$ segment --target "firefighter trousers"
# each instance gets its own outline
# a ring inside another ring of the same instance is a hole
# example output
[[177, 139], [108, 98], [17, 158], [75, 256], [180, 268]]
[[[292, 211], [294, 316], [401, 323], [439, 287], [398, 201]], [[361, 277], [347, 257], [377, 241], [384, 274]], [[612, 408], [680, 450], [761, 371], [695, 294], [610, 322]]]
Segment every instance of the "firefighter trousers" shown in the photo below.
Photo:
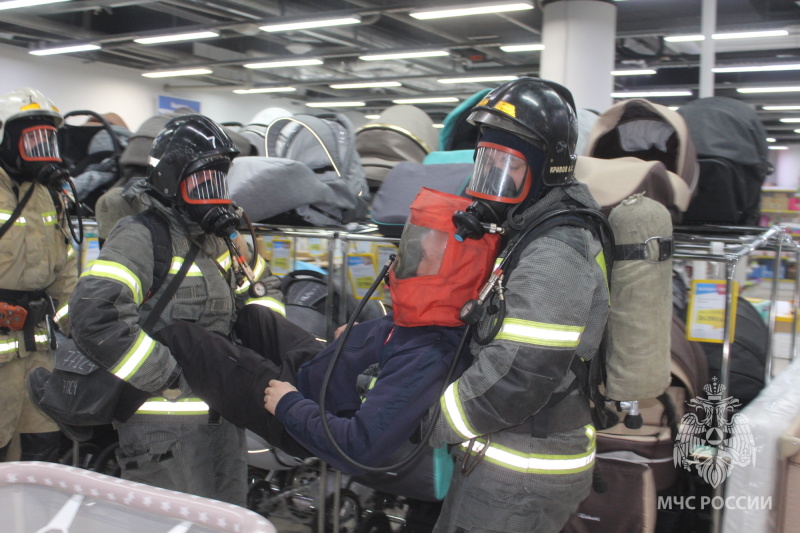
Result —
[[240, 312], [234, 328], [242, 345], [234, 344], [227, 338], [186, 322], [178, 322], [162, 329], [155, 335], [156, 339], [170, 348], [194, 394], [203, 399], [210, 407], [232, 423], [250, 430], [261, 436], [271, 444], [296, 457], [306, 457], [311, 454], [293, 439], [279, 422], [264, 407], [264, 391], [270, 380], [277, 379], [295, 384], [296, 371], [302, 364], [315, 356], [324, 347], [311, 334], [268, 308], [256, 305], [248, 305]]

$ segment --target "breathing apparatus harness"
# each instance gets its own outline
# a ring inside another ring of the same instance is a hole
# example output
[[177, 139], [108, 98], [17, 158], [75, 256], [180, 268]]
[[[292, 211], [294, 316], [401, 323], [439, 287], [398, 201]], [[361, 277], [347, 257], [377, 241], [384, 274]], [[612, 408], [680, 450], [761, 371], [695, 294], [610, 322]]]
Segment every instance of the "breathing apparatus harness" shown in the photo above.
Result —
[[[551, 228], [568, 225], [587, 229], [600, 239], [603, 247], [607, 270], [606, 275], [610, 279], [613, 263], [615, 245], [613, 233], [606, 216], [594, 209], [571, 205], [569, 207], [548, 213], [533, 220], [512, 237], [509, 245], [500, 257], [500, 261], [487, 282], [481, 290], [477, 299], [468, 301], [461, 310], [460, 318], [472, 328], [474, 341], [479, 345], [486, 345], [496, 337], [502, 326], [506, 313], [504, 294], [506, 289], [504, 283], [508, 274], [515, 268], [519, 261], [519, 253], [532, 241]], [[593, 359], [587, 364], [575, 356], [569, 367], [576, 377], [571, 386], [564, 391], [552, 395], [548, 402], [532, 419], [529, 425], [534, 436], [543, 437], [547, 435], [547, 412], [549, 408], [559, 403], [577, 388], [593, 402], [592, 416], [595, 427], [606, 428], [616, 423], [616, 415], [605, 407], [605, 399], [596, 385], [604, 381], [605, 338]], [[488, 314], [495, 315], [492, 328], [485, 336], [480, 335], [476, 326], [485, 309]], [[467, 237], [478, 238], [481, 234], [474, 237], [468, 233]], [[484, 308], [489, 300], [489, 308]]]
[[[342, 459], [353, 467], [368, 473], [380, 474], [398, 470], [412, 461], [423, 451], [435, 427], [435, 423], [430, 423], [414, 448], [408, 455], [394, 464], [380, 467], [373, 467], [360, 463], [348, 455], [335, 440], [328, 423], [325, 407], [327, 389], [336, 363], [346, 343], [347, 338], [359, 315], [370, 298], [381, 282], [386, 279], [388, 272], [396, 258], [393, 253], [389, 258], [349, 319], [341, 336], [339, 344], [333, 353], [321, 386], [319, 405], [319, 410], [322, 426], [327, 438]], [[457, 348], [456, 354], [449, 366], [447, 375], [440, 392], [440, 396], [444, 393], [451, 381], [453, 374], [471, 333], [471, 326], [468, 325], [462, 336]], [[440, 404], [436, 402], [431, 420], [437, 420], [440, 410]]]
[[[231, 204], [231, 210], [225, 209], [225, 213], [212, 217], [216, 224], [202, 226], [206, 234], [212, 234], [221, 238], [228, 248], [231, 258], [231, 271], [237, 286], [241, 286], [247, 280], [250, 284], [248, 291], [251, 297], [258, 298], [265, 296], [267, 292], [266, 286], [256, 279], [253, 269], [256, 265], [258, 254], [254, 252], [249, 265], [244, 255], [234, 241], [239, 234], [236, 229], [240, 220], [239, 213], [245, 222], [254, 246], [258, 243], [254, 228], [248, 216], [234, 204]], [[192, 237], [188, 224], [180, 210], [173, 204], [171, 208], [173, 214], [180, 222], [183, 227], [190, 242], [198, 248], [202, 248]], [[224, 269], [217, 263], [218, 270], [225, 276]]]

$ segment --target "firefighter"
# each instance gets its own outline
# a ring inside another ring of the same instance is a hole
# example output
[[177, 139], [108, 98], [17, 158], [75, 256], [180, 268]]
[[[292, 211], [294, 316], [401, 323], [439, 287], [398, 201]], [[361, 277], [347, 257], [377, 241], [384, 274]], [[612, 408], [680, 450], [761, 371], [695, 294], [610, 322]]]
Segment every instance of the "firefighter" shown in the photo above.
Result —
[[559, 224], [533, 232], [547, 216], [564, 209], [598, 208], [586, 187], [573, 178], [577, 132], [575, 108], [570, 91], [554, 82], [523, 76], [502, 85], [490, 92], [472, 111], [467, 119], [480, 127], [473, 175], [465, 192], [474, 200], [468, 209], [453, 216], [463, 239], [490, 230], [503, 232], [502, 258], [512, 255], [517, 259], [507, 264], [499, 286], [477, 310], [476, 331], [470, 347], [475, 361], [440, 397], [442, 412], [429, 443], [433, 446], [450, 443], [458, 465], [434, 532], [557, 533], [590, 491], [595, 451], [595, 434], [588, 401], [574, 372], [581, 373], [577, 364], [592, 359], [600, 344], [609, 311], [603, 249], [599, 233], [581, 225]]
[[54, 329], [56, 324], [66, 332], [70, 331], [66, 304], [77, 280], [77, 264], [68, 229], [65, 195], [59, 193], [67, 174], [59, 154], [56, 132], [63, 122], [62, 116], [51, 100], [35, 89], [23, 88], [0, 96], [0, 246], [0, 407], [0, 461], [5, 460], [13, 433], [20, 432], [21, 460], [55, 460], [60, 447], [61, 435], [54, 422], [40, 413], [30, 402], [25, 387], [26, 375], [35, 367], [53, 368]]
[[[241, 215], [231, 202], [225, 179], [232, 160], [238, 152], [229, 136], [214, 122], [201, 114], [181, 115], [169, 121], [153, 142], [147, 173], [147, 189], [140, 199], [168, 222], [172, 257], [170, 269], [160, 288], [150, 295], [156, 269], [154, 250], [164, 243], [154, 243], [153, 235], [136, 216], [123, 218], [114, 227], [95, 261], [89, 264], [79, 281], [70, 303], [74, 317], [73, 336], [81, 351], [127, 383], [152, 395], [129, 419], [114, 422], [121, 441], [117, 456], [125, 479], [242, 505], [246, 505], [246, 445], [244, 431], [222, 418], [191, 392], [170, 349], [153, 338], [162, 327], [178, 322], [189, 322], [229, 339], [238, 313], [246, 305], [261, 305], [285, 315], [278, 281], [259, 255], [250, 279], [234, 275], [238, 266], [237, 247], [230, 245]], [[198, 249], [196, 257], [150, 331], [141, 327], [182, 265]]]

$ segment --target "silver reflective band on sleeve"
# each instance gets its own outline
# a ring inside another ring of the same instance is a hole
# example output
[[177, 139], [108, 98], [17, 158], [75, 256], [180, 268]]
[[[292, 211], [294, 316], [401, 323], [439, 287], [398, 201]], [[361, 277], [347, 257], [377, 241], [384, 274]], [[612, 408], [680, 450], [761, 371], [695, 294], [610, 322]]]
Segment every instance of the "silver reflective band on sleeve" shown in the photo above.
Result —
[[[4, 222], [8, 221], [11, 217], [12, 212], [10, 211], [0, 210], [0, 222]], [[13, 225], [18, 226], [26, 225], [26, 220], [23, 216], [18, 216], [16, 220], [14, 221]]]
[[[253, 273], [255, 279], [258, 280], [266, 269], [266, 261], [260, 256], [258, 256], [255, 267]], [[244, 292], [249, 289], [250, 285], [249, 280], [245, 280], [243, 284], [236, 289], [236, 293], [240, 294]]]
[[[502, 467], [519, 472], [535, 474], [565, 474], [581, 472], [588, 469], [593, 465], [595, 457], [595, 448], [592, 443], [591, 449], [584, 453], [573, 455], [554, 455], [523, 453], [495, 443], [491, 443], [486, 450], [484, 458], [485, 460]], [[472, 450], [472, 454], [478, 454], [486, 447], [484, 439], [476, 439]], [[469, 443], [461, 443], [461, 449], [466, 450]]]
[[121, 380], [128, 380], [141, 366], [153, 351], [156, 345], [155, 341], [147, 335], [144, 331], [140, 331], [139, 335], [131, 348], [123, 357], [119, 363], [109, 370]]
[[4, 353], [13, 351], [17, 351], [19, 346], [18, 341], [14, 340], [11, 340], [6, 342], [0, 343], [0, 353]]
[[216, 261], [223, 270], [228, 270], [231, 266], [231, 256], [229, 251], [228, 251], [219, 256]]
[[55, 225], [57, 221], [57, 215], [55, 211], [51, 211], [53, 212], [47, 212], [42, 214], [42, 219], [45, 225]]
[[48, 343], [49, 345], [50, 339], [49, 334], [43, 333], [42, 334], [38, 334], [34, 335], [34, 339], [35, 343], [43, 344]]
[[175, 415], [198, 415], [207, 414], [209, 410], [209, 406], [199, 398], [184, 398], [173, 402], [163, 398], [151, 398], [142, 405], [135, 413], [140, 414]]
[[[178, 257], [173, 257], [171, 265], [170, 264], [169, 274], [174, 275], [178, 273], [184, 262], [184, 258]], [[187, 271], [186, 276], [203, 276], [202, 272], [198, 266], [194, 262]]]
[[246, 300], [245, 305], [260, 305], [271, 309], [285, 317], [286, 316], [286, 312], [284, 304], [273, 298], [269, 297], [263, 297], [259, 298], [253, 298]]
[[537, 345], [557, 347], [575, 347], [579, 345], [581, 335], [584, 330], [583, 326], [569, 326], [536, 322], [518, 319], [512, 319], [506, 318], [503, 323], [502, 327], [496, 338]]
[[60, 308], [55, 314], [53, 317], [53, 320], [58, 323], [60, 321], [65, 317], [68, 315], [68, 304], [66, 304]]
[[141, 283], [137, 276], [127, 268], [118, 263], [108, 261], [96, 260], [89, 263], [87, 270], [81, 274], [81, 277], [89, 276], [100, 277], [114, 280], [124, 284], [131, 290], [134, 300], [137, 305], [141, 304], [143, 299], [142, 294]]
[[470, 439], [478, 436], [468, 423], [466, 416], [461, 405], [458, 390], [458, 380], [448, 386], [440, 400], [442, 409], [452, 429], [463, 438]]
[[75, 251], [73, 247], [71, 246], [70, 246], [67, 251], [67, 258], [71, 258], [74, 254], [75, 256]]

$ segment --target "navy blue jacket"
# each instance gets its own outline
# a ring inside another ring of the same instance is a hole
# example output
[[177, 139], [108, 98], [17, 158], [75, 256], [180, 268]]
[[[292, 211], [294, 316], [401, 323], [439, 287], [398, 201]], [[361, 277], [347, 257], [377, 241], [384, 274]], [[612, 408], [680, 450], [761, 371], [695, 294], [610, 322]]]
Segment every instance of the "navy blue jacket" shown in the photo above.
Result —
[[[375, 467], [381, 466], [414, 433], [427, 409], [439, 399], [448, 370], [464, 328], [429, 326], [408, 328], [394, 325], [390, 315], [359, 324], [352, 328], [329, 383], [326, 398], [327, 420], [336, 441], [347, 454], [358, 462]], [[341, 458], [324, 434], [319, 411], [320, 388], [331, 358], [338, 344], [337, 340], [300, 368], [297, 375], [297, 392], [288, 393], [278, 403], [275, 415], [293, 437], [315, 455], [343, 472], [350, 474], [360, 473]], [[358, 376], [374, 363], [379, 363], [381, 370], [378, 378], [362, 404], [356, 385]], [[457, 378], [471, 363], [471, 356], [464, 353], [451, 379]]]

